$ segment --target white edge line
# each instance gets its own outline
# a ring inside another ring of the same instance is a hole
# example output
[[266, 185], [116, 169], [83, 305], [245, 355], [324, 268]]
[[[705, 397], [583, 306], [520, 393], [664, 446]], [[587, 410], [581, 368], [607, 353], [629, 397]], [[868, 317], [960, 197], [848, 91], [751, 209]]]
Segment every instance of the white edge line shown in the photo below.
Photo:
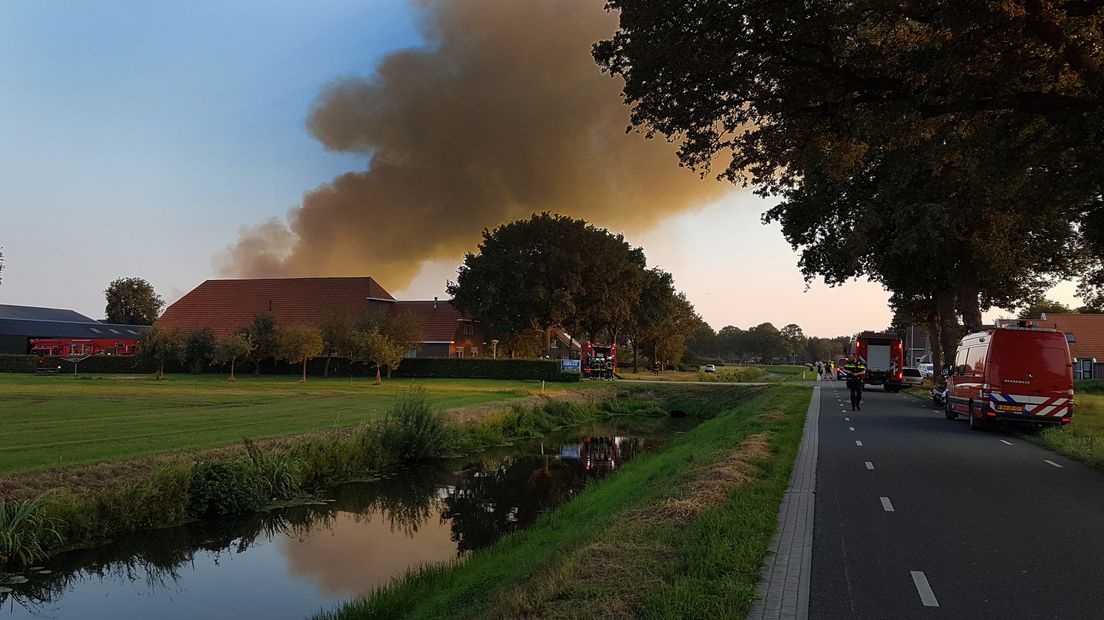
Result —
[[888, 497], [879, 497], [884, 510], [887, 512], [895, 512], [894, 508]]
[[1057, 463], [1050, 460], [1044, 460], [1044, 462], [1049, 464], [1057, 468], [1063, 468], [1063, 466]]
[[1010, 446], [1013, 445], [1012, 443], [1006, 440], [1002, 439], [1000, 441], [1005, 444]]
[[939, 607], [938, 602], [923, 571], [910, 571], [915, 586], [920, 596], [923, 606], [928, 607]]

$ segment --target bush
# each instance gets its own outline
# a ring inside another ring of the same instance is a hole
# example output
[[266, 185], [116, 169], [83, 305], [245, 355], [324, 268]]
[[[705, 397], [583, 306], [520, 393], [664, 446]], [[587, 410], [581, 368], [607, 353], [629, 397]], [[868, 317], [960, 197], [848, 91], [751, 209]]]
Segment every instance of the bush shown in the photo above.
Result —
[[431, 408], [427, 396], [421, 388], [415, 388], [402, 397], [390, 410], [384, 422], [380, 437], [381, 444], [386, 449], [394, 451], [398, 458], [405, 461], [420, 461], [443, 456], [449, 449], [449, 431], [442, 416]]
[[242, 513], [258, 509], [262, 504], [262, 496], [257, 482], [243, 462], [233, 461], [197, 462], [193, 469], [191, 478], [189, 512], [195, 516], [225, 515]]
[[1095, 394], [1104, 394], [1104, 379], [1087, 379], [1075, 381], [1075, 392], [1081, 392]]

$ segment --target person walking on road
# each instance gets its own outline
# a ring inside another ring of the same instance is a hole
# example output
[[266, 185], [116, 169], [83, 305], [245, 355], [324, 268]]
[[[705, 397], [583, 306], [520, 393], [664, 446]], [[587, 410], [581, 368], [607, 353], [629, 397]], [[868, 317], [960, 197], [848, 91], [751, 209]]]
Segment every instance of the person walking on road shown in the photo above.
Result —
[[843, 368], [846, 374], [846, 384], [849, 389], [852, 411], [861, 410], [861, 405], [864, 381], [867, 375], [865, 365], [860, 359], [852, 354]]

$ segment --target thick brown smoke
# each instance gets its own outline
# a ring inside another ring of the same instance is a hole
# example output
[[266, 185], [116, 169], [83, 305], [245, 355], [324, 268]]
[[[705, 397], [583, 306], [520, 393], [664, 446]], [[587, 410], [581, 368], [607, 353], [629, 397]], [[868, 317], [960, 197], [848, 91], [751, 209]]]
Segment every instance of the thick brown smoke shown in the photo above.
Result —
[[372, 155], [367, 171], [344, 174], [305, 195], [302, 205], [289, 213], [289, 231], [275, 218], [243, 231], [238, 243], [221, 258], [224, 274], [246, 277], [372, 275], [390, 289], [406, 287], [427, 259], [458, 259], [477, 244], [481, 229], [546, 210], [582, 217], [617, 231], [640, 230], [719, 195], [724, 186], [678, 166], [672, 145], [625, 132], [629, 114], [619, 97], [620, 82], [601, 73], [590, 56], [591, 44], [613, 33], [617, 17], [606, 13], [600, 0], [466, 0], [420, 4], [427, 47], [388, 54], [372, 78], [337, 81], [320, 94], [308, 120], [311, 133], [329, 149]]

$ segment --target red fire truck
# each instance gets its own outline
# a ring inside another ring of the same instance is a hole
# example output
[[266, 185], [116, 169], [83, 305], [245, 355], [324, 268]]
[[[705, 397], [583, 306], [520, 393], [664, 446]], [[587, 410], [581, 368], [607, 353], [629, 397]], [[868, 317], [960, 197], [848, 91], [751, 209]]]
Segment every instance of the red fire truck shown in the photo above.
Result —
[[854, 355], [865, 364], [867, 372], [865, 383], [871, 385], [881, 385], [886, 392], [898, 392], [903, 385], [903, 372], [904, 362], [903, 343], [897, 334], [865, 331], [854, 336], [850, 343], [849, 354]]
[[948, 420], [961, 415], [969, 416], [969, 428], [977, 430], [994, 421], [1008, 421], [1040, 425], [1063, 425], [1071, 422], [1074, 405], [1074, 388], [1071, 357], [1065, 335], [1057, 330], [1036, 327], [1033, 321], [1023, 320], [966, 335], [960, 342], [955, 353], [952, 374], [948, 381], [945, 411]]
[[583, 345], [581, 353], [581, 368], [582, 378], [599, 379], [614, 379], [616, 352], [616, 344], [602, 344], [586, 341]]

